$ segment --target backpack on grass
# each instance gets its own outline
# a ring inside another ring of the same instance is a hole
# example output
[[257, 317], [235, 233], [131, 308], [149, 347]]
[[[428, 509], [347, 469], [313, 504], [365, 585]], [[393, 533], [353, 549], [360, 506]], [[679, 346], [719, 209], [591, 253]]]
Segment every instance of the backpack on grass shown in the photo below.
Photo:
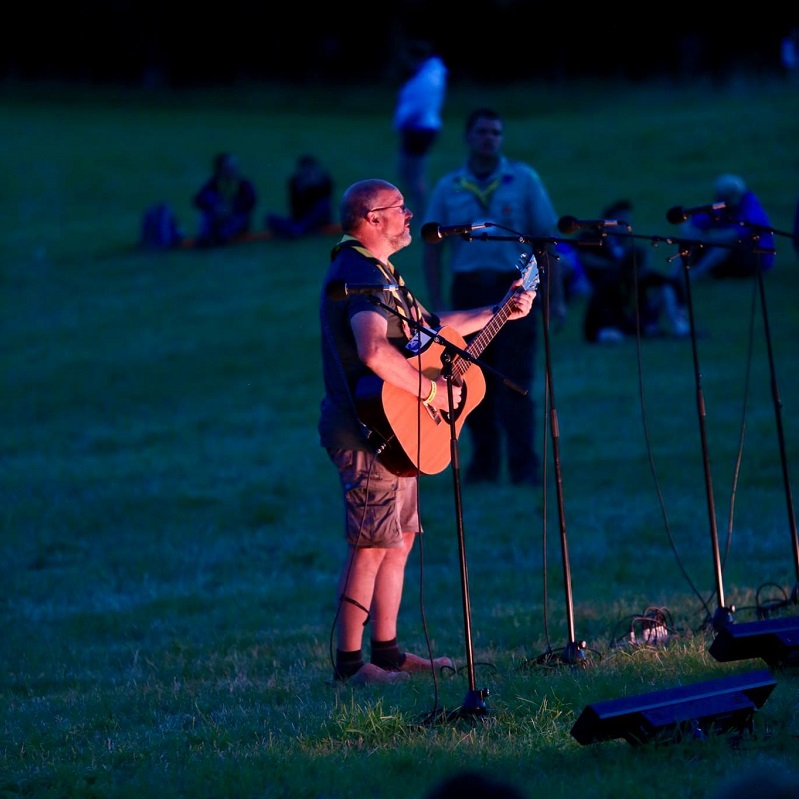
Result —
[[140, 245], [143, 249], [154, 250], [160, 250], [172, 248], [180, 244], [184, 236], [183, 232], [180, 228], [173, 210], [167, 203], [159, 203], [147, 208], [142, 216]]

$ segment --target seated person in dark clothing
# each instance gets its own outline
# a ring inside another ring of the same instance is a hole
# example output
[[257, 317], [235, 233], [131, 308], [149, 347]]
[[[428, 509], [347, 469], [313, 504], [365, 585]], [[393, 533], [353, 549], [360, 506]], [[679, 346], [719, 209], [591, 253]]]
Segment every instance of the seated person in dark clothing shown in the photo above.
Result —
[[607, 228], [584, 230], [578, 238], [576, 250], [581, 269], [590, 283], [591, 291], [587, 301], [583, 321], [584, 339], [591, 342], [619, 341], [633, 335], [651, 336], [661, 335], [661, 317], [666, 314], [672, 335], [683, 336], [690, 332], [681, 305], [683, 290], [678, 278], [665, 275], [648, 267], [649, 251], [636, 243], [631, 233], [632, 203], [627, 200], [619, 200], [602, 211], [602, 219], [617, 220], [620, 224], [612, 229], [624, 232], [609, 233]]
[[198, 244], [202, 246], [217, 246], [226, 244], [250, 231], [253, 211], [258, 200], [253, 183], [240, 174], [237, 158], [229, 153], [220, 153], [214, 157], [212, 177], [200, 188], [194, 198], [194, 205], [200, 213]]
[[725, 207], [717, 212], [694, 214], [682, 226], [681, 234], [686, 238], [704, 242], [703, 247], [696, 247], [692, 253], [693, 263], [690, 271], [693, 278], [708, 276], [715, 278], [742, 278], [754, 276], [759, 268], [764, 273], [774, 266], [774, 236], [770, 229], [769, 218], [759, 199], [746, 185], [741, 177], [731, 174], [723, 174], [716, 178], [714, 185], [714, 203], [724, 203]]
[[266, 219], [266, 227], [277, 236], [285, 238], [298, 238], [318, 230], [330, 224], [332, 220], [332, 208], [331, 201], [334, 185], [331, 177], [314, 156], [304, 155], [299, 158], [294, 172], [287, 183], [290, 216], [285, 216], [269, 213]]

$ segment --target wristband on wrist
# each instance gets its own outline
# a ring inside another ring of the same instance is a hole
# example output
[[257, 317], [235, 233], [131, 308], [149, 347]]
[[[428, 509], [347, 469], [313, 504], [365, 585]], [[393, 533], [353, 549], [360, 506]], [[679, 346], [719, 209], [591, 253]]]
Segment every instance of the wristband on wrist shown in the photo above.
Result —
[[431, 386], [430, 391], [426, 399], [423, 400], [423, 404], [428, 405], [433, 401], [437, 393], [437, 385], [435, 380], [431, 380]]

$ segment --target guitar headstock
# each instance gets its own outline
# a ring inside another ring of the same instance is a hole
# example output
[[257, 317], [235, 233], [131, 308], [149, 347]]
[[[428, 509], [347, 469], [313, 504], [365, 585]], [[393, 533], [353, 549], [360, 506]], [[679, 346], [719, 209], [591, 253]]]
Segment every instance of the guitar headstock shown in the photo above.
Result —
[[530, 254], [522, 253], [517, 266], [520, 272], [523, 281], [522, 286], [522, 290], [537, 290], [539, 283], [539, 272], [537, 266], [537, 262], [534, 254]]

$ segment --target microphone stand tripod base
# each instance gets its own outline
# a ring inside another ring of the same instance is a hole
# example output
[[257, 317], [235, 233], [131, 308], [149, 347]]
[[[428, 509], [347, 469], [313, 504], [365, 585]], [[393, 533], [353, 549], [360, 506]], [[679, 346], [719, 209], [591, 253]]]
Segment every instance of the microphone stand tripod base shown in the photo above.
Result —
[[455, 722], [459, 720], [466, 720], [472, 722], [480, 721], [486, 724], [490, 722], [489, 712], [484, 700], [489, 693], [488, 689], [469, 690], [462, 705], [454, 710], [448, 711], [442, 708], [437, 709], [431, 713], [426, 714], [421, 722], [422, 726], [431, 726], [437, 724]]
[[555, 652], [550, 650], [537, 657], [532, 661], [534, 665], [544, 666], [559, 665], [566, 665], [583, 667], [587, 666], [589, 662], [585, 655], [586, 641], [577, 642], [573, 641], [567, 644], [560, 652]]
[[586, 661], [585, 652], [586, 642], [569, 642], [564, 649], [564, 662], [570, 665], [585, 665]]
[[467, 694], [462, 705], [456, 709], [447, 714], [447, 720], [452, 721], [460, 719], [482, 719], [488, 716], [489, 712], [484, 700], [489, 693], [488, 689], [480, 689], [478, 690], [470, 690]]
[[717, 633], [723, 629], [734, 623], [734, 617], [735, 607], [718, 607], [715, 612], [712, 619], [712, 628]]

